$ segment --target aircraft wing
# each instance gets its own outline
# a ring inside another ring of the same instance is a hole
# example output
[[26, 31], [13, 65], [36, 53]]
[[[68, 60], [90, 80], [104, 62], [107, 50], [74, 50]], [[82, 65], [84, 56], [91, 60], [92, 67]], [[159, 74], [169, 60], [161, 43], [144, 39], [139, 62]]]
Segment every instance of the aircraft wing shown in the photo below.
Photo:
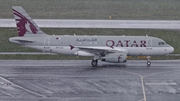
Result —
[[83, 47], [79, 46], [75, 47], [73, 46], [69, 46], [72, 48], [70, 49], [77, 48], [81, 51], [87, 52], [93, 54], [102, 56], [108, 53], [122, 52], [128, 53], [128, 50], [127, 50], [123, 48], [119, 48], [113, 47], [115, 48], [111, 47]]

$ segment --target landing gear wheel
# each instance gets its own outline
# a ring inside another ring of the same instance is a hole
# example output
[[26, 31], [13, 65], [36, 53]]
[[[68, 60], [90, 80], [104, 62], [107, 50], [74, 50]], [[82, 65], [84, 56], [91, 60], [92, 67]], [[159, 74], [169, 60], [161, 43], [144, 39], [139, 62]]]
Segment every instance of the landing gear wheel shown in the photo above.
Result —
[[147, 61], [147, 66], [151, 66], [151, 62], [149, 61]]
[[151, 64], [150, 60], [151, 56], [147, 56], [147, 67], [151, 66]]
[[93, 66], [97, 66], [98, 60], [96, 59], [97, 60], [92, 60], [91, 65]]

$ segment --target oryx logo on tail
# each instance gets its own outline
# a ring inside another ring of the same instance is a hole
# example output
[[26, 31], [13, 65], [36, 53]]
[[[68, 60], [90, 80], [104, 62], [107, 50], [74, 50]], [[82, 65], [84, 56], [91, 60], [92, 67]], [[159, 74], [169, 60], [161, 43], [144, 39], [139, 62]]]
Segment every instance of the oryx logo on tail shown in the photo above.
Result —
[[14, 9], [13, 10], [13, 11], [15, 18], [18, 32], [19, 36], [25, 36], [23, 35], [27, 32], [33, 33], [31, 34], [35, 34], [39, 31], [37, 29], [31, 21], [28, 20], [30, 19], [28, 19], [23, 15]]

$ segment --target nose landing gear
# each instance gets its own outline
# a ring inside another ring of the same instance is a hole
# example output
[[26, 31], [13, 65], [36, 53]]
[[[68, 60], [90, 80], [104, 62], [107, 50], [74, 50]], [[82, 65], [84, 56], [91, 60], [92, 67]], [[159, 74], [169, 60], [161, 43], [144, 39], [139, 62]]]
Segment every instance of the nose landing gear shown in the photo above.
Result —
[[151, 67], [150, 56], [147, 56], [147, 64], [148, 68], [150, 65]]
[[98, 63], [98, 58], [100, 58], [100, 56], [96, 55], [95, 54], [93, 61], [92, 59], [91, 65], [94, 67], [96, 67]]

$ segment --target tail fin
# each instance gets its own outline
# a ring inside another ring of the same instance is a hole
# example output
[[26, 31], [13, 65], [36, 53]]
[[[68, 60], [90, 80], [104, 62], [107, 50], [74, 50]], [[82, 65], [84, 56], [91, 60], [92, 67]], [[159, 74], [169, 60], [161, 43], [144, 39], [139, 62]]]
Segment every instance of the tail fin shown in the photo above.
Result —
[[19, 36], [33, 36], [33, 34], [36, 35], [45, 35], [45, 34], [36, 24], [26, 12], [21, 6], [13, 6], [12, 9], [13, 9], [14, 17], [16, 21], [17, 28]]

